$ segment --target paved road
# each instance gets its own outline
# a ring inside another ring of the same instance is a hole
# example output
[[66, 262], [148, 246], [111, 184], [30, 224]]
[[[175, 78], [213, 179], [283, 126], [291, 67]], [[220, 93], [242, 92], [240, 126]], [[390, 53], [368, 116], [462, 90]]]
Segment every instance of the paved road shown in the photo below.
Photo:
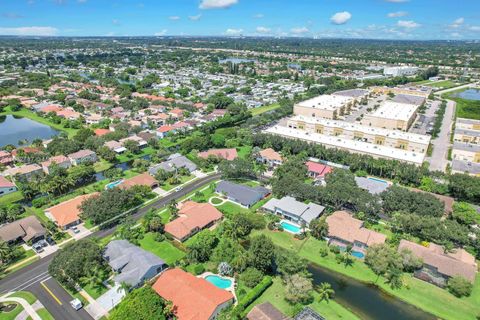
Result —
[[[71, 320], [91, 320], [91, 317], [85, 311], [73, 312], [73, 308], [69, 305], [69, 301], [73, 299], [69, 294], [62, 289], [56, 281], [49, 276], [48, 271], [48, 266], [56, 253], [53, 253], [7, 276], [0, 281], [0, 295], [13, 291], [27, 290], [35, 294], [38, 298], [52, 314], [56, 320], [62, 319]], [[174, 199], [178, 199], [193, 191], [210, 183], [220, 178], [220, 174], [215, 174], [197, 180], [185, 186], [182, 190], [174, 192], [151, 203], [140, 209], [131, 216], [135, 219], [140, 219], [151, 208], [161, 208], [165, 206]], [[112, 234], [116, 228], [115, 226], [110, 228], [97, 231], [91, 234], [89, 237], [102, 238]], [[60, 301], [62, 304], [61, 306], [52, 295], [41, 285], [42, 281]]]
[[433, 150], [432, 157], [427, 160], [430, 162], [430, 171], [440, 171], [445, 172], [446, 168], [448, 162], [447, 157], [448, 150], [451, 145], [450, 140], [450, 134], [452, 127], [453, 119], [455, 112], [455, 102], [448, 100], [440, 132], [438, 138], [432, 140]]

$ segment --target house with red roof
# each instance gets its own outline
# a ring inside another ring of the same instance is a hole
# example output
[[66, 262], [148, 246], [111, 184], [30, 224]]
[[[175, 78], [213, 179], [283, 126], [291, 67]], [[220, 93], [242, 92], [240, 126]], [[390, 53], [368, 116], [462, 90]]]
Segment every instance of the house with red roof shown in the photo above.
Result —
[[165, 232], [171, 235], [176, 240], [180, 242], [184, 241], [205, 228], [210, 228], [223, 218], [223, 214], [209, 203], [199, 203], [191, 201], [186, 201], [181, 207], [178, 213], [179, 217], [165, 225]]
[[156, 130], [156, 135], [161, 138], [163, 138], [167, 136], [167, 134], [176, 132], [175, 131], [175, 130], [172, 126], [168, 125], [164, 125], [160, 127]]
[[309, 177], [316, 179], [324, 179], [327, 174], [333, 171], [333, 168], [327, 165], [321, 163], [310, 161], [308, 161], [305, 163], [307, 167], [307, 173]]
[[2, 176], [0, 176], [0, 197], [14, 192], [17, 191], [17, 188], [15, 184], [4, 177]]
[[121, 188], [125, 189], [129, 189], [135, 186], [146, 186], [152, 189], [153, 189], [159, 186], [159, 184], [157, 180], [153, 177], [147, 173], [143, 173], [143, 174], [138, 175], [128, 179], [126, 179], [118, 186]]
[[13, 159], [12, 155], [8, 152], [3, 150], [0, 150], [0, 164], [6, 166], [13, 164]]
[[221, 289], [204, 279], [195, 276], [178, 268], [174, 268], [163, 272], [152, 287], [163, 299], [172, 302], [175, 315], [178, 320], [206, 320], [215, 319], [220, 312], [234, 302], [234, 296], [228, 291]]
[[200, 152], [198, 153], [198, 157], [206, 159], [211, 156], [221, 158], [226, 160], [231, 161], [237, 158], [238, 157], [237, 150], [234, 148], [225, 148], [223, 149], [210, 149], [206, 151]]
[[72, 226], [79, 224], [81, 221], [80, 215], [81, 213], [80, 207], [85, 200], [91, 197], [98, 195], [98, 191], [97, 193], [82, 195], [66, 201], [52, 207], [45, 209], [45, 215], [51, 220], [59, 227], [64, 230]]
[[98, 128], [100, 129], [95, 129], [94, 132], [96, 136], [103, 136], [109, 133], [110, 133], [112, 132], [108, 129], [104, 129]]

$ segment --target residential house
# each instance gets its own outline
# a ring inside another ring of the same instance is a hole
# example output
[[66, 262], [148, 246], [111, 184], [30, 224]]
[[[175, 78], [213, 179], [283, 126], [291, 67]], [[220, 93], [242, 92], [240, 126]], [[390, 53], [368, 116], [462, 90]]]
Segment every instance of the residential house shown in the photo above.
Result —
[[133, 288], [139, 287], [146, 281], [147, 281], [163, 271], [168, 267], [164, 261], [152, 253], [132, 244], [126, 240], [114, 240], [109, 242], [105, 248], [103, 256], [113, 270], [117, 273], [114, 278], [114, 281], [119, 284], [124, 283]]
[[182, 242], [203, 229], [212, 227], [223, 218], [223, 214], [210, 204], [206, 203], [197, 203], [192, 201], [188, 201], [183, 203], [178, 212], [179, 217], [165, 225], [165, 232], [171, 235], [176, 240]]
[[200, 152], [198, 153], [198, 157], [206, 159], [211, 156], [221, 158], [226, 160], [231, 161], [237, 158], [238, 157], [237, 150], [234, 148], [225, 148], [223, 149], [210, 149], [206, 151]]
[[288, 320], [292, 319], [285, 315], [275, 307], [269, 302], [266, 302], [261, 304], [255, 305], [247, 315], [246, 318], [249, 320]]
[[454, 276], [461, 276], [472, 283], [474, 283], [478, 266], [476, 262], [475, 257], [463, 249], [456, 249], [450, 252], [445, 250], [443, 247], [434, 243], [429, 243], [427, 247], [419, 244], [402, 239], [397, 250], [410, 250], [416, 257], [420, 258], [423, 262], [422, 268], [414, 272], [414, 276], [420, 279], [441, 287], [445, 287], [448, 283], [448, 279]]
[[193, 275], [178, 268], [174, 268], [163, 272], [152, 287], [163, 299], [172, 302], [175, 315], [178, 320], [207, 320], [216, 319], [217, 315], [225, 308], [231, 305], [234, 301], [234, 296], [228, 291], [221, 289], [204, 279]]
[[174, 133], [175, 131], [175, 130], [172, 126], [168, 125], [164, 125], [160, 127], [156, 130], [156, 135], [161, 138], [167, 137], [166, 136], [170, 133]]
[[309, 307], [306, 307], [298, 313], [294, 318], [294, 320], [325, 320], [325, 318], [320, 315]]
[[148, 173], [145, 173], [138, 175], [128, 179], [125, 179], [119, 186], [119, 187], [124, 189], [128, 189], [135, 186], [146, 186], [150, 188], [151, 189], [157, 188], [159, 185], [158, 181]]
[[74, 165], [78, 165], [86, 162], [90, 163], [94, 163], [98, 160], [97, 156], [95, 152], [87, 149], [84, 149], [68, 155], [68, 157], [72, 163]]
[[379, 194], [388, 189], [390, 185], [387, 181], [372, 178], [360, 177], [355, 177], [355, 181], [358, 187], [365, 190], [374, 195]]
[[374, 244], [382, 244], [387, 240], [385, 235], [368, 229], [364, 227], [364, 222], [361, 220], [353, 218], [347, 211], [336, 211], [325, 219], [328, 225], [328, 245], [335, 245], [344, 248], [350, 245], [355, 252], [364, 253], [368, 247]]
[[71, 164], [70, 159], [65, 156], [61, 155], [57, 156], [52, 157], [46, 161], [42, 162], [41, 165], [43, 170], [46, 174], [50, 174], [50, 167], [54, 164], [55, 164], [59, 167], [67, 169], [71, 167]]
[[220, 181], [216, 187], [216, 192], [220, 194], [225, 195], [229, 200], [237, 203], [243, 206], [248, 208], [250, 207], [271, 193], [271, 191], [261, 186], [252, 187], [245, 185], [237, 184], [232, 182], [226, 181]]
[[15, 167], [8, 169], [5, 171], [6, 175], [9, 175], [20, 181], [27, 181], [34, 177], [35, 176], [39, 176], [43, 174], [43, 172], [42, 167], [36, 164], [28, 164], [19, 167]]
[[136, 142], [141, 149], [146, 147], [148, 145], [147, 141], [146, 141], [139, 137], [135, 135], [118, 140], [123, 145], [125, 145], [125, 142], [129, 141], [133, 141]]
[[283, 159], [281, 155], [277, 152], [271, 148], [266, 148], [268, 149], [261, 150], [256, 160], [262, 163], [267, 165], [269, 169], [272, 169], [282, 164], [283, 163]]
[[69, 200], [63, 202], [59, 204], [49, 208], [45, 209], [45, 215], [57, 225], [61, 229], [65, 230], [80, 223], [81, 222], [80, 213], [80, 207], [83, 202], [91, 197], [95, 196], [99, 193], [94, 193], [92, 194], [81, 195]]
[[113, 140], [109, 141], [106, 141], [104, 145], [109, 149], [113, 151], [118, 154], [121, 154], [127, 150], [120, 142]]
[[171, 110], [170, 109], [169, 114], [172, 118], [179, 119], [183, 118], [184, 114], [184, 110], [177, 108], [175, 108]]
[[109, 133], [110, 133], [112, 132], [108, 129], [104, 129], [98, 128], [100, 129], [95, 129], [94, 132], [96, 136], [103, 136]]
[[195, 171], [197, 168], [196, 164], [191, 161], [187, 158], [180, 154], [176, 153], [169, 156], [166, 161], [159, 164], [153, 166], [147, 171], [153, 176], [160, 170], [164, 170], [167, 172], [171, 172], [179, 169], [184, 168], [191, 172]]
[[326, 207], [311, 202], [307, 204], [297, 201], [294, 197], [286, 196], [280, 199], [273, 198], [263, 205], [262, 209], [268, 212], [279, 215], [286, 219], [294, 222], [300, 225], [304, 223], [307, 225], [313, 220], [317, 218], [322, 214]]
[[0, 165], [7, 166], [12, 165], [13, 163], [13, 159], [12, 155], [8, 152], [3, 150], [0, 150]]
[[33, 147], [24, 147], [22, 148], [13, 150], [11, 154], [15, 160], [21, 160], [26, 157], [28, 157], [29, 154], [39, 153], [41, 150], [39, 148]]
[[315, 179], [324, 180], [326, 175], [334, 170], [333, 169], [333, 168], [327, 165], [320, 163], [311, 161], [307, 161], [305, 164], [307, 167], [307, 175], [312, 178]]
[[17, 191], [17, 188], [15, 184], [4, 177], [2, 176], [0, 176], [0, 197]]
[[34, 242], [45, 237], [46, 231], [36, 216], [29, 216], [1, 226], [0, 227], [0, 239], [8, 243], [13, 243], [21, 240], [25, 242]]

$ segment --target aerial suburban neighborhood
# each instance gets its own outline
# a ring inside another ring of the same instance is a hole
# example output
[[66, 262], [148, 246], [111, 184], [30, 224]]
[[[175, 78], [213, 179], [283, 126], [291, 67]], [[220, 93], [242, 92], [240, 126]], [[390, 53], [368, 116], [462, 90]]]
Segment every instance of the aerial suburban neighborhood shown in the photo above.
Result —
[[451, 3], [428, 0], [365, 0], [371, 11], [352, 0], [343, 3], [299, 0], [293, 3], [266, 3], [249, 0], [190, 0], [158, 3], [148, 0], [139, 3], [84, 0], [39, 0], [2, 3], [0, 36], [0, 320], [337, 320], [436, 320], [480, 320], [480, 278], [477, 274], [480, 256], [480, 39], [480, 4], [473, 0]]

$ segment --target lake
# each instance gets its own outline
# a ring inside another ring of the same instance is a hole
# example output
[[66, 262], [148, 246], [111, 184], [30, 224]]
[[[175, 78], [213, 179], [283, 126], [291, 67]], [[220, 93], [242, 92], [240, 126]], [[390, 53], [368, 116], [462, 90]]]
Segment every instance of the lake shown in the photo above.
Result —
[[234, 64], [245, 63], [254, 62], [254, 64], [257, 60], [252, 59], [238, 58], [227, 58], [225, 59], [219, 60], [220, 65], [221, 64], [224, 64], [230, 62]]
[[471, 100], [480, 101], [480, 89], [468, 89], [466, 90], [455, 94], [452, 96], [468, 100]]
[[10, 144], [17, 146], [20, 140], [27, 140], [30, 144], [35, 139], [48, 139], [58, 134], [58, 131], [46, 125], [34, 121], [27, 118], [24, 118], [11, 115], [4, 116], [0, 116], [0, 146], [4, 146]]
[[325, 282], [330, 283], [335, 292], [335, 301], [346, 307], [364, 320], [405, 320], [409, 319], [422, 320], [435, 320], [436, 317], [396, 298], [372, 285], [361, 282], [343, 275], [312, 264], [307, 269], [313, 274], [313, 281], [315, 285]]

